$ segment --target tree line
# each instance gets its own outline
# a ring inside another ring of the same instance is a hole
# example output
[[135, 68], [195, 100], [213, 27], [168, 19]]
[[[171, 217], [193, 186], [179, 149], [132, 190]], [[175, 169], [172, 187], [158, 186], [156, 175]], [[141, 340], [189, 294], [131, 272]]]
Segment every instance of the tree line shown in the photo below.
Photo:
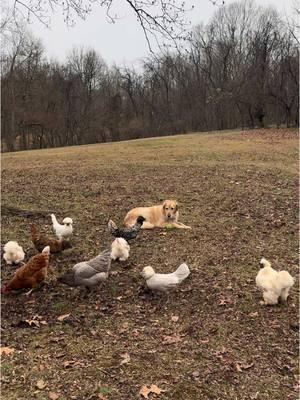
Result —
[[184, 46], [174, 50], [160, 50], [158, 54], [151, 53], [142, 63], [141, 68], [120, 67], [116, 66], [108, 67], [105, 61], [95, 50], [87, 48], [73, 48], [64, 63], [48, 60], [42, 45], [23, 25], [7, 22], [4, 28], [1, 83], [2, 89], [1, 123], [2, 133], [2, 151], [9, 151], [113, 141], [198, 131], [204, 131], [274, 125], [299, 126], [298, 110], [299, 106], [299, 51], [295, 26], [287, 21], [273, 8], [260, 6], [249, 0], [244, 0], [219, 7], [209, 23], [195, 26]]

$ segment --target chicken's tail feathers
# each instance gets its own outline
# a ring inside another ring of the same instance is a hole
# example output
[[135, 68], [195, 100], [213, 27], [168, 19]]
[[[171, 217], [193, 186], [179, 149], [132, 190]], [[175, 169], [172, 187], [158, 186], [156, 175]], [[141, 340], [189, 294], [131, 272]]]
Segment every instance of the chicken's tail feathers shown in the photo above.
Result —
[[58, 282], [65, 284], [72, 287], [76, 286], [75, 281], [75, 274], [73, 270], [62, 275], [57, 278]]
[[175, 272], [175, 275], [178, 277], [179, 281], [180, 282], [181, 282], [189, 276], [190, 272], [190, 270], [187, 264], [185, 263], [184, 263], [180, 265]]
[[55, 214], [52, 213], [51, 216], [51, 218], [53, 226], [58, 224], [58, 222], [56, 218]]
[[33, 239], [37, 239], [39, 234], [38, 231], [36, 224], [32, 223], [30, 226], [31, 234]]
[[105, 250], [100, 253], [100, 261], [99, 259], [100, 264], [105, 265], [107, 265], [107, 274], [110, 268], [111, 260], [111, 252], [112, 250], [110, 246], [110, 248]]
[[49, 255], [50, 253], [50, 246], [46, 246], [42, 251], [42, 253], [47, 254]]
[[271, 267], [271, 263], [266, 259], [263, 257], [260, 261], [260, 265], [264, 267]]
[[118, 228], [114, 221], [110, 220], [109, 220], [108, 224], [108, 228], [109, 232], [113, 234]]
[[279, 271], [278, 274], [278, 278], [277, 278], [280, 282], [281, 286], [284, 288], [288, 288], [292, 287], [295, 283], [295, 282], [294, 278], [290, 275], [288, 271]]

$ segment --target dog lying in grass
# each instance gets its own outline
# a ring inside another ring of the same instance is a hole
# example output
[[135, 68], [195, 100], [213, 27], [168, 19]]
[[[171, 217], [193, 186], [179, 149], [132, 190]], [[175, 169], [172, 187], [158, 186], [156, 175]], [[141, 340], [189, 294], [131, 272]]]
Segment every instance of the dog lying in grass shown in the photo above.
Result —
[[165, 200], [161, 205], [157, 205], [149, 207], [141, 207], [135, 208], [128, 212], [125, 217], [124, 222], [125, 226], [129, 227], [134, 225], [138, 217], [141, 216], [145, 218], [145, 220], [142, 225], [141, 229], [165, 228], [167, 226], [173, 225], [172, 227], [180, 229], [191, 229], [191, 227], [184, 224], [178, 221], [179, 215], [179, 208], [178, 204], [176, 200]]
[[263, 257], [260, 262], [260, 266], [261, 268], [256, 277], [256, 284], [258, 288], [262, 290], [263, 294], [264, 304], [269, 305], [273, 305], [277, 304], [279, 300], [283, 302], [286, 302], [291, 288], [294, 284], [294, 280], [292, 276], [286, 271], [277, 271], [272, 268], [270, 262]]

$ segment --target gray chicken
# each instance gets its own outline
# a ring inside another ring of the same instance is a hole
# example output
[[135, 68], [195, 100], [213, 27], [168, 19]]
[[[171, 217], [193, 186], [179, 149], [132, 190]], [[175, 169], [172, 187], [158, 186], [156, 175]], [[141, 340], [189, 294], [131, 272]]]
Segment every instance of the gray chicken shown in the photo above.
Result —
[[88, 261], [81, 262], [75, 265], [72, 270], [58, 277], [58, 281], [72, 287], [83, 286], [90, 289], [98, 285], [102, 281], [106, 280], [108, 276], [110, 268], [111, 262], [111, 249], [107, 249], [102, 252], [96, 257]]
[[114, 237], [119, 238], [123, 238], [127, 241], [131, 240], [136, 238], [142, 226], [145, 219], [143, 216], [139, 216], [133, 226], [126, 228], [120, 228], [116, 225], [114, 221], [110, 220], [109, 219], [108, 225], [108, 229], [109, 231]]

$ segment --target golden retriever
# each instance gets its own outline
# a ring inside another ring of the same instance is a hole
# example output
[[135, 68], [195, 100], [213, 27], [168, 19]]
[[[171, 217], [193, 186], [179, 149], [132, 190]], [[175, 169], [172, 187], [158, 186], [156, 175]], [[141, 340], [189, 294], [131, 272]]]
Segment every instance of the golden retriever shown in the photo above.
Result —
[[165, 200], [162, 205], [157, 205], [149, 207], [138, 207], [133, 209], [129, 211], [125, 217], [124, 222], [125, 226], [131, 226], [135, 223], [138, 216], [143, 216], [145, 219], [141, 228], [144, 229], [152, 229], [156, 227], [162, 228], [168, 225], [171, 225], [176, 228], [183, 229], [191, 229], [191, 227], [187, 226], [182, 223], [178, 222], [179, 214], [178, 208], [178, 204], [176, 200]]

